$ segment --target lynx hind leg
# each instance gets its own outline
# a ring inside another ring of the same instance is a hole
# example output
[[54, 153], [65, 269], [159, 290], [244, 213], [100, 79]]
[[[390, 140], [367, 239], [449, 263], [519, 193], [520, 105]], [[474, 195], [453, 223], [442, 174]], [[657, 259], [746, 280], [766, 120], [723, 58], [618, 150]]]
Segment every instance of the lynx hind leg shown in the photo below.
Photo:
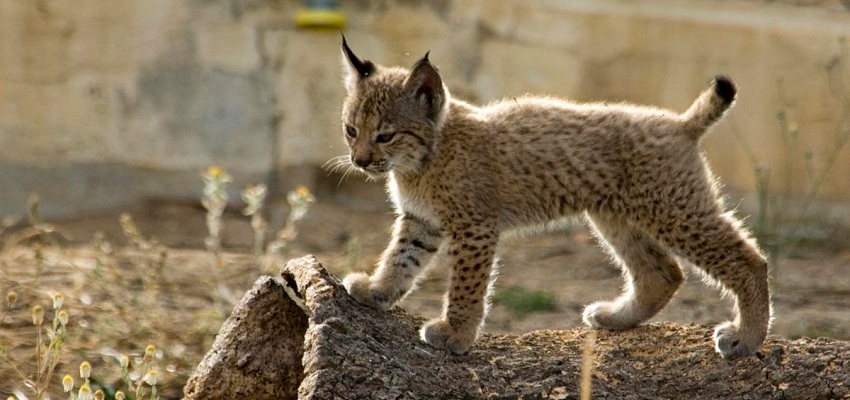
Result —
[[593, 228], [600, 243], [620, 265], [626, 282], [624, 292], [613, 301], [600, 301], [587, 306], [583, 314], [584, 322], [593, 327], [615, 330], [622, 330], [632, 328], [656, 315], [669, 301], [684, 280], [682, 272], [676, 259], [654, 239], [641, 231], [613, 218], [600, 215], [588, 215], [589, 225]]
[[735, 319], [719, 325], [714, 332], [715, 350], [724, 357], [732, 359], [753, 354], [758, 351], [766, 337], [769, 328], [771, 316], [771, 306], [768, 281], [768, 265], [767, 261], [748, 234], [730, 214], [718, 214], [683, 222], [666, 229], [658, 229], [659, 239], [685, 257], [696, 266], [704, 270], [708, 276], [721, 284], [725, 291], [731, 294], [735, 300]]

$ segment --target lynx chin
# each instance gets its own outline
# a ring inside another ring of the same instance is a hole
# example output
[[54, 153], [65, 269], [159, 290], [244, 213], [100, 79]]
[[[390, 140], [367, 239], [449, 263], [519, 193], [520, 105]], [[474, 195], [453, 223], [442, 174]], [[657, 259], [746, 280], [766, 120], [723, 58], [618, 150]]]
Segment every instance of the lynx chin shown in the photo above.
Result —
[[631, 329], [653, 317], [666, 305], [683, 281], [682, 263], [691, 262], [735, 299], [735, 318], [718, 326], [714, 334], [715, 349], [724, 357], [733, 358], [755, 354], [765, 340], [771, 319], [767, 261], [749, 234], [724, 206], [718, 185], [698, 147], [701, 137], [734, 103], [737, 88], [729, 78], [719, 75], [684, 113], [630, 104], [578, 104], [562, 99], [530, 96], [494, 102], [481, 108], [452, 98], [427, 54], [410, 69], [385, 67], [357, 57], [343, 40], [342, 46], [347, 94], [342, 111], [343, 132], [350, 151], [350, 164], [372, 178], [385, 178], [397, 215], [391, 241], [372, 275], [352, 273], [343, 280], [347, 290], [357, 301], [382, 309], [390, 308], [414, 288], [418, 277], [432, 259], [450, 263], [450, 281], [441, 316], [423, 325], [420, 338], [432, 346], [462, 354], [474, 344], [488, 307], [486, 302], [497, 245], [504, 232], [574, 216], [583, 216], [602, 246], [622, 268], [626, 283], [623, 293], [613, 300], [596, 302], [584, 308], [583, 319], [591, 327], [612, 330]]

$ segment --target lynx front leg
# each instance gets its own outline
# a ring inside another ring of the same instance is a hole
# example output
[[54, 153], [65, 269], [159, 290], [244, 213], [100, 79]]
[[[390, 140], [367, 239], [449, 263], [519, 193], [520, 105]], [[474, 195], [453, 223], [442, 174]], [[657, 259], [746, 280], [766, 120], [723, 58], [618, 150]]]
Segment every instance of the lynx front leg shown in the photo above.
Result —
[[446, 349], [456, 354], [462, 354], [468, 351], [476, 339], [486, 312], [486, 299], [498, 236], [497, 230], [477, 227], [472, 229], [454, 232], [449, 240], [447, 253], [451, 267], [450, 281], [442, 316], [427, 323], [423, 326], [420, 333], [422, 340], [435, 347]]
[[377, 268], [372, 276], [359, 272], [350, 274], [344, 279], [343, 283], [350, 295], [360, 302], [382, 309], [387, 309], [396, 303], [413, 288], [415, 280], [439, 248], [442, 239], [440, 231], [437, 227], [422, 219], [409, 214], [403, 214], [397, 218], [390, 246], [384, 252]]

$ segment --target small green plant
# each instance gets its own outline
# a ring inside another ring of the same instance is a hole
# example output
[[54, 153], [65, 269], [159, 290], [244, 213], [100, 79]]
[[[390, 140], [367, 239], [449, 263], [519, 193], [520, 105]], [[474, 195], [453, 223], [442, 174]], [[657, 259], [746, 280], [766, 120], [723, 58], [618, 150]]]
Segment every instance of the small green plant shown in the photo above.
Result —
[[221, 248], [221, 232], [223, 228], [222, 215], [226, 207], [228, 200], [227, 188], [228, 184], [232, 182], [232, 177], [219, 167], [213, 166], [207, 169], [207, 171], [201, 174], [204, 183], [202, 205], [207, 211], [206, 219], [209, 235], [204, 242], [207, 249], [217, 255]]
[[[299, 186], [287, 194], [287, 201], [290, 206], [290, 211], [285, 225], [264, 250], [264, 246], [268, 223], [262, 214], [267, 194], [267, 185], [248, 185], [242, 193], [242, 200], [247, 204], [242, 214], [251, 217], [251, 226], [254, 232], [254, 253], [259, 256], [265, 254], [279, 254], [297, 235], [296, 223], [304, 217], [308, 211], [315, 198], [306, 186]], [[221, 168], [212, 166], [202, 175], [204, 186], [202, 204], [207, 211], [207, 223], [209, 235], [205, 241], [206, 248], [216, 255], [221, 249], [222, 214], [228, 202], [227, 185], [232, 182], [232, 177]]]
[[[119, 365], [121, 372], [121, 379], [127, 387], [129, 393], [133, 394], [132, 399], [144, 399], [147, 395], [149, 400], [156, 400], [160, 398], [157, 393], [158, 373], [154, 363], [154, 356], [157, 348], [150, 344], [145, 350], [141, 368], [136, 379], [131, 377], [129, 356], [123, 355], [119, 358]], [[92, 393], [91, 380], [91, 365], [85, 361], [80, 364], [79, 371], [83, 383], [76, 394], [74, 391], [75, 383], [72, 376], [66, 374], [62, 381], [63, 391], [69, 394], [70, 400], [103, 400], [107, 395], [101, 388]], [[114, 400], [123, 400], [127, 397], [123, 391], [118, 390], [113, 394]], [[146, 391], [146, 385], [150, 391]]]
[[248, 185], [242, 193], [242, 200], [246, 203], [246, 207], [242, 210], [243, 215], [251, 217], [251, 226], [254, 233], [254, 253], [258, 260], [258, 265], [260, 273], [271, 264], [267, 263], [268, 256], [279, 255], [297, 235], [296, 222], [304, 217], [315, 199], [306, 187], [300, 186], [288, 193], [287, 200], [290, 206], [290, 211], [286, 224], [266, 247], [265, 240], [268, 227], [268, 223], [263, 215], [263, 209], [267, 193], [267, 187], [263, 184], [257, 185]]
[[[64, 299], [62, 294], [56, 293], [52, 297], [54, 315], [50, 327], [45, 327], [45, 311], [41, 305], [34, 306], [31, 313], [32, 323], [36, 327], [35, 364], [35, 372], [27, 374], [18, 367], [16, 360], [11, 357], [6, 347], [0, 344], [0, 361], [8, 364], [11, 368], [31, 391], [36, 399], [44, 399], [51, 384], [52, 378], [62, 355], [63, 346], [66, 342], [69, 317], [67, 311], [63, 309]], [[135, 380], [131, 378], [129, 367], [130, 362], [128, 356], [122, 356], [119, 361], [122, 379], [135, 399], [143, 399], [146, 395], [149, 400], [159, 399], [156, 389], [159, 374], [154, 364], [156, 350], [155, 346], [148, 346], [145, 350], [141, 368]], [[73, 400], [101, 400], [106, 397], [103, 389], [93, 390], [91, 379], [91, 364], [85, 360], [79, 367], [79, 372], [82, 382], [78, 391], [74, 392], [75, 382], [71, 375], [65, 375], [61, 382], [63, 390]], [[7, 311], [17, 300], [17, 294], [10, 291], [7, 295]], [[119, 390], [113, 394], [115, 400], [124, 400], [125, 393]], [[1, 324], [5, 319], [5, 312], [0, 321]]]
[[247, 205], [243, 211], [243, 215], [251, 217], [251, 226], [254, 233], [254, 251], [255, 255], [259, 256], [263, 255], [264, 251], [265, 236], [268, 224], [263, 215], [262, 212], [267, 192], [267, 187], [263, 184], [257, 185], [248, 185], [242, 194], [242, 199]]
[[[156, 308], [159, 295], [161, 291], [160, 281], [168, 260], [168, 250], [155, 239], [149, 239], [144, 237], [130, 214], [122, 213], [118, 219], [123, 232], [134, 249], [138, 251], [138, 256], [133, 259], [141, 275], [143, 287], [141, 299], [146, 308], [151, 309]], [[103, 238], [96, 235], [92, 242], [99, 260], [95, 265], [94, 278], [100, 280], [102, 284], [108, 286], [110, 282], [97, 277], [99, 264], [110, 265], [107, 260], [110, 247]], [[114, 278], [120, 279], [112, 267]]]
[[6, 298], [6, 302], [2, 316], [0, 316], [0, 325], [4, 322], [7, 315], [17, 301], [17, 293], [14, 291], [8, 291]]
[[555, 296], [550, 292], [538, 290], [531, 290], [524, 287], [515, 285], [506, 288], [498, 292], [493, 299], [494, 303], [505, 306], [510, 313], [518, 318], [522, 318], [533, 312], [552, 311], [555, 307]]
[[276, 238], [268, 245], [267, 252], [271, 254], [280, 254], [285, 247], [297, 236], [296, 223], [304, 217], [308, 211], [311, 204], [315, 202], [315, 198], [306, 186], [300, 186], [287, 194], [287, 201], [290, 206], [290, 212], [287, 218], [286, 224], [277, 234]]
[[145, 349], [139, 377], [135, 380], [130, 379], [129, 364], [129, 358], [126, 356], [122, 356], [119, 361], [122, 374], [122, 379], [128, 387], [129, 391], [134, 394], [134, 399], [142, 399], [145, 395], [145, 391], [143, 383], [147, 384], [150, 388], [150, 399], [153, 400], [158, 398], [156, 387], [158, 379], [158, 372], [154, 365], [154, 357], [157, 349], [152, 345], [148, 345]]

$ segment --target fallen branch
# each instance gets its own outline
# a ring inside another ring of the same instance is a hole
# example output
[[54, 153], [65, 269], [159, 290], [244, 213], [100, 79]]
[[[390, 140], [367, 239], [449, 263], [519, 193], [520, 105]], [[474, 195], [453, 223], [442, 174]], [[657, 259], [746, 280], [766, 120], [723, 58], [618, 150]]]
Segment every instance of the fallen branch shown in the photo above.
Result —
[[[353, 302], [337, 279], [328, 273], [312, 256], [290, 261], [281, 269], [281, 279], [261, 278], [239, 304], [223, 326], [216, 341], [184, 389], [187, 399], [229, 398], [276, 399], [460, 399], [490, 398], [507, 399], [571, 399], [579, 398], [583, 347], [589, 331], [586, 327], [565, 331], [541, 330], [522, 335], [483, 335], [468, 355], [456, 356], [432, 348], [418, 340], [418, 328], [423, 321], [398, 309], [383, 312]], [[711, 328], [697, 325], [652, 324], [623, 332], [596, 331], [592, 377], [593, 399], [709, 399], [738, 398], [767, 399], [850, 399], [850, 343], [822, 338], [791, 341], [770, 336], [758, 356], [726, 362], [712, 350]]]

